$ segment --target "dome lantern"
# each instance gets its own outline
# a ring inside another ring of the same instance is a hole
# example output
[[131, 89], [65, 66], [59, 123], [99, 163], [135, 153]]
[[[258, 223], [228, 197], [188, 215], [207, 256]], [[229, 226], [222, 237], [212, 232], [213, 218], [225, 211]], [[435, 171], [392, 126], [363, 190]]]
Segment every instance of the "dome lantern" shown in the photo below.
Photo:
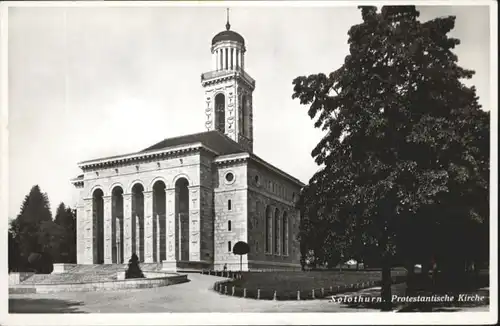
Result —
[[211, 50], [213, 58], [213, 69], [217, 71], [223, 70], [226, 71], [239, 71], [244, 69], [244, 54], [246, 51], [244, 38], [236, 32], [231, 30], [231, 26], [229, 20], [229, 7], [227, 10], [227, 16], [226, 29], [213, 37]]
[[226, 30], [221, 32], [214, 36], [212, 40], [212, 45], [214, 45], [219, 42], [228, 41], [232, 41], [237, 42], [244, 46], [245, 42], [243, 37], [238, 33], [234, 31], [230, 30], [231, 24], [230, 26], [229, 17], [229, 7], [227, 10], [227, 22], [225, 26]]

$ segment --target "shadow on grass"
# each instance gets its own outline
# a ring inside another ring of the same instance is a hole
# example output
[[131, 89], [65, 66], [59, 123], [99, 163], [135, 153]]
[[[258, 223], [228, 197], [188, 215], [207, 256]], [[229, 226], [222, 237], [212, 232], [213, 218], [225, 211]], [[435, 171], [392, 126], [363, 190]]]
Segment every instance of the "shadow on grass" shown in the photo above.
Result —
[[56, 299], [50, 299], [42, 298], [44, 299], [21, 298], [9, 298], [9, 313], [84, 313], [83, 311], [79, 311], [78, 307], [84, 304], [80, 302]]

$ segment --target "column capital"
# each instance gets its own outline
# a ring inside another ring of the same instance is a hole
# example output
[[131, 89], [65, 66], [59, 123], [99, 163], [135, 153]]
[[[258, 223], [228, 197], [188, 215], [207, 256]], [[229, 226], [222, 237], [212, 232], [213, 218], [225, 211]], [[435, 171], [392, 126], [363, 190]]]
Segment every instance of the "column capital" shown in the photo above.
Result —
[[144, 191], [142, 192], [145, 197], [152, 197], [153, 191]]
[[175, 188], [165, 188], [165, 192], [167, 193], [171, 192], [169, 193], [174, 192], [175, 194]]
[[109, 196], [103, 196], [103, 200], [106, 201], [111, 201], [112, 196], [108, 195]]
[[122, 196], [123, 198], [130, 199], [132, 197], [132, 193], [123, 193]]

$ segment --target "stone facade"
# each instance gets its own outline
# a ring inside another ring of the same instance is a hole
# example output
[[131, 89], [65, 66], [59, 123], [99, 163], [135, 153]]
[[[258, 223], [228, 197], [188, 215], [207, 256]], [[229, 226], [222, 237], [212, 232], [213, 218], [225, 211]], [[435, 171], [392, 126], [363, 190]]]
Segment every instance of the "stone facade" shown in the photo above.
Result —
[[[273, 269], [288, 268], [293, 264], [298, 265], [299, 253], [297, 238], [299, 217], [294, 207], [294, 199], [300, 190], [301, 184], [280, 171], [248, 153], [242, 153], [216, 156], [206, 145], [201, 144], [187, 148], [167, 149], [161, 152], [145, 153], [141, 156], [112, 158], [105, 160], [84, 162], [80, 166], [86, 173], [73, 181], [80, 190], [82, 205], [78, 206], [78, 264], [125, 263], [135, 251], [142, 262], [163, 262], [172, 269], [180, 262], [201, 262], [216, 269], [239, 269], [239, 256], [232, 255], [232, 248], [237, 241], [245, 241], [250, 245], [251, 253], [243, 258], [243, 267], [247, 269], [258, 268], [272, 262], [268, 267]], [[271, 228], [273, 248], [277, 243], [279, 250], [265, 251], [266, 220], [265, 216], [266, 206], [279, 211], [277, 225], [274, 218]], [[185, 179], [187, 188], [186, 213], [182, 210], [181, 192], [176, 184]], [[152, 206], [158, 206], [157, 197], [164, 201], [166, 214], [158, 214]], [[119, 216], [111, 214], [118, 200], [117, 193], [122, 197], [123, 210], [117, 210]], [[120, 234], [124, 234], [123, 241], [123, 255], [116, 255], [116, 249]], [[142, 205], [134, 203], [134, 197], [142, 197]], [[162, 224], [161, 218], [165, 219], [166, 228], [153, 226]], [[139, 185], [142, 193], [135, 194], [134, 189]], [[162, 184], [163, 195], [157, 188], [156, 184]], [[162, 251], [166, 251], [164, 259], [159, 259]], [[154, 234], [163, 230], [164, 234]]]
[[240, 270], [240, 257], [231, 253], [235, 242], [244, 241], [250, 245], [250, 253], [242, 258], [243, 269], [299, 269], [299, 247], [297, 237], [300, 217], [294, 205], [303, 183], [262, 160], [253, 153], [253, 115], [252, 98], [255, 82], [244, 70], [244, 41], [240, 34], [227, 30], [214, 37], [212, 49], [215, 70], [202, 75], [202, 85], [205, 89], [206, 106], [205, 111], [207, 132], [166, 139], [144, 150], [132, 154], [86, 161], [78, 164], [84, 173], [72, 181], [80, 193], [77, 208], [77, 264], [125, 264], [134, 252], [145, 263], [162, 262], [165, 270], [211, 268], [217, 269]]

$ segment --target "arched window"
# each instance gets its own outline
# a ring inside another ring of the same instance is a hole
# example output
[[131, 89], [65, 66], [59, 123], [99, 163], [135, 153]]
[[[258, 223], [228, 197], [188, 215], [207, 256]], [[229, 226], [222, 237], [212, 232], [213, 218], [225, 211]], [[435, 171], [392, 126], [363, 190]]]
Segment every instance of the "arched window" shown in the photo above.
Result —
[[272, 251], [272, 210], [270, 206], [267, 206], [266, 211], [266, 221], [265, 226], [266, 234], [265, 249], [266, 253], [271, 253]]
[[224, 94], [220, 93], [215, 96], [215, 129], [223, 133], [225, 133], [225, 98]]
[[286, 211], [284, 212], [283, 212], [282, 231], [283, 231], [282, 240], [282, 248], [283, 255], [288, 255], [288, 235], [289, 231], [288, 230], [289, 226], [288, 221], [288, 216]]
[[274, 253], [279, 255], [280, 251], [280, 216], [279, 211], [276, 207], [274, 219], [275, 226], [274, 224], [275, 229], [274, 236]]
[[228, 231], [231, 231], [231, 220], [229, 220], [228, 223]]

